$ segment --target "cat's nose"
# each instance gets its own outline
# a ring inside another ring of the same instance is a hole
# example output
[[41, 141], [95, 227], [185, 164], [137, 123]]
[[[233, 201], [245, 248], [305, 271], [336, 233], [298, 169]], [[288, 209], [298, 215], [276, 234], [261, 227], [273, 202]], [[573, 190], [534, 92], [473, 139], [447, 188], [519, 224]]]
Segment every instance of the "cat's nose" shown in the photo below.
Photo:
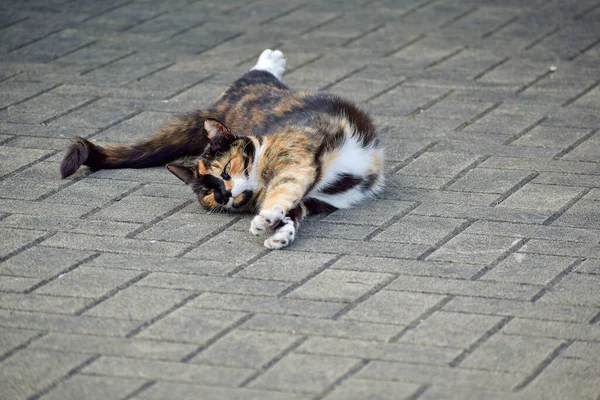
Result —
[[225, 204], [228, 203], [229, 199], [233, 196], [232, 195], [231, 191], [225, 191], [227, 192], [223, 193], [223, 202], [221, 203]]
[[215, 191], [214, 194], [215, 201], [216, 201], [221, 204], [225, 204], [228, 202], [232, 195], [230, 191]]

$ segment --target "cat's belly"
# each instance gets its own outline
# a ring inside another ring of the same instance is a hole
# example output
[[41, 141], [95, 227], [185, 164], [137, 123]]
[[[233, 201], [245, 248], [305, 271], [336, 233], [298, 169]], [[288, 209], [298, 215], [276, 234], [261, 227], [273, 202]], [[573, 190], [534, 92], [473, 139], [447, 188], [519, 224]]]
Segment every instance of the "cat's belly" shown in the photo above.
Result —
[[354, 137], [346, 140], [342, 147], [324, 156], [322, 166], [322, 178], [316, 186], [308, 193], [307, 197], [325, 202], [337, 208], [347, 208], [373, 196], [383, 188], [383, 151], [380, 147], [371, 146], [363, 147]]

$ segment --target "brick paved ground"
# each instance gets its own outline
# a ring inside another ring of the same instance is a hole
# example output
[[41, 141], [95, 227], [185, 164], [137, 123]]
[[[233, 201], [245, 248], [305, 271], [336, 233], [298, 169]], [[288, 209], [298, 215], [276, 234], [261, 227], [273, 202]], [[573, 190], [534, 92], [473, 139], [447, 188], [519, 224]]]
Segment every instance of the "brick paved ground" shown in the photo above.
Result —
[[[600, 389], [600, 9], [599, 0], [471, 0], [283, 1], [4, 0], [0, 7], [0, 399], [327, 399], [599, 399]], [[205, 215], [186, 188], [163, 169], [81, 172], [65, 182], [58, 178], [58, 163], [70, 136], [77, 134], [102, 142], [130, 142], [149, 135], [175, 112], [205, 107], [226, 83], [252, 65], [261, 49], [281, 48], [288, 57], [287, 83], [298, 88], [325, 89], [361, 101], [376, 115], [387, 150], [388, 189], [380, 199], [362, 207], [311, 219], [289, 250], [269, 252], [247, 232], [249, 216]]]

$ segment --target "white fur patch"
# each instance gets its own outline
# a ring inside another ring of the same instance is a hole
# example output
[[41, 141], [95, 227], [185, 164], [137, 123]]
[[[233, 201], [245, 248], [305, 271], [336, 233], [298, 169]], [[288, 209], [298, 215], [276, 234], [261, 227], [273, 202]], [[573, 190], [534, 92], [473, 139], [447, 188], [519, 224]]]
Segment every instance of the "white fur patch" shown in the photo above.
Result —
[[265, 49], [261, 54], [258, 59], [257, 64], [250, 70], [261, 70], [269, 72], [274, 75], [277, 79], [281, 79], [286, 67], [286, 61], [285, 57], [281, 51], [277, 50]]
[[277, 229], [273, 235], [272, 235], [264, 241], [264, 247], [271, 249], [279, 249], [288, 246], [295, 238], [295, 229], [293, 221], [289, 217], [283, 218], [284, 225]]
[[257, 215], [252, 219], [250, 231], [252, 234], [257, 236], [271, 230], [278, 225], [280, 221], [284, 218], [285, 214], [284, 208], [280, 205], [276, 204], [270, 210], [264, 209]]

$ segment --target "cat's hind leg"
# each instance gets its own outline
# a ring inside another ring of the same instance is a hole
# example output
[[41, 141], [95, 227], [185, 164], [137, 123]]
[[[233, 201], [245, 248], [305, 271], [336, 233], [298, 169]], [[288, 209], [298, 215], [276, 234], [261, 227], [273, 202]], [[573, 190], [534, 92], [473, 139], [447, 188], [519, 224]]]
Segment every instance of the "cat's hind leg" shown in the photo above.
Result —
[[277, 79], [281, 80], [281, 78], [285, 70], [286, 64], [286, 59], [281, 51], [277, 50], [265, 49], [261, 54], [258, 59], [257, 64], [250, 70], [260, 70], [269, 72], [274, 75]]

